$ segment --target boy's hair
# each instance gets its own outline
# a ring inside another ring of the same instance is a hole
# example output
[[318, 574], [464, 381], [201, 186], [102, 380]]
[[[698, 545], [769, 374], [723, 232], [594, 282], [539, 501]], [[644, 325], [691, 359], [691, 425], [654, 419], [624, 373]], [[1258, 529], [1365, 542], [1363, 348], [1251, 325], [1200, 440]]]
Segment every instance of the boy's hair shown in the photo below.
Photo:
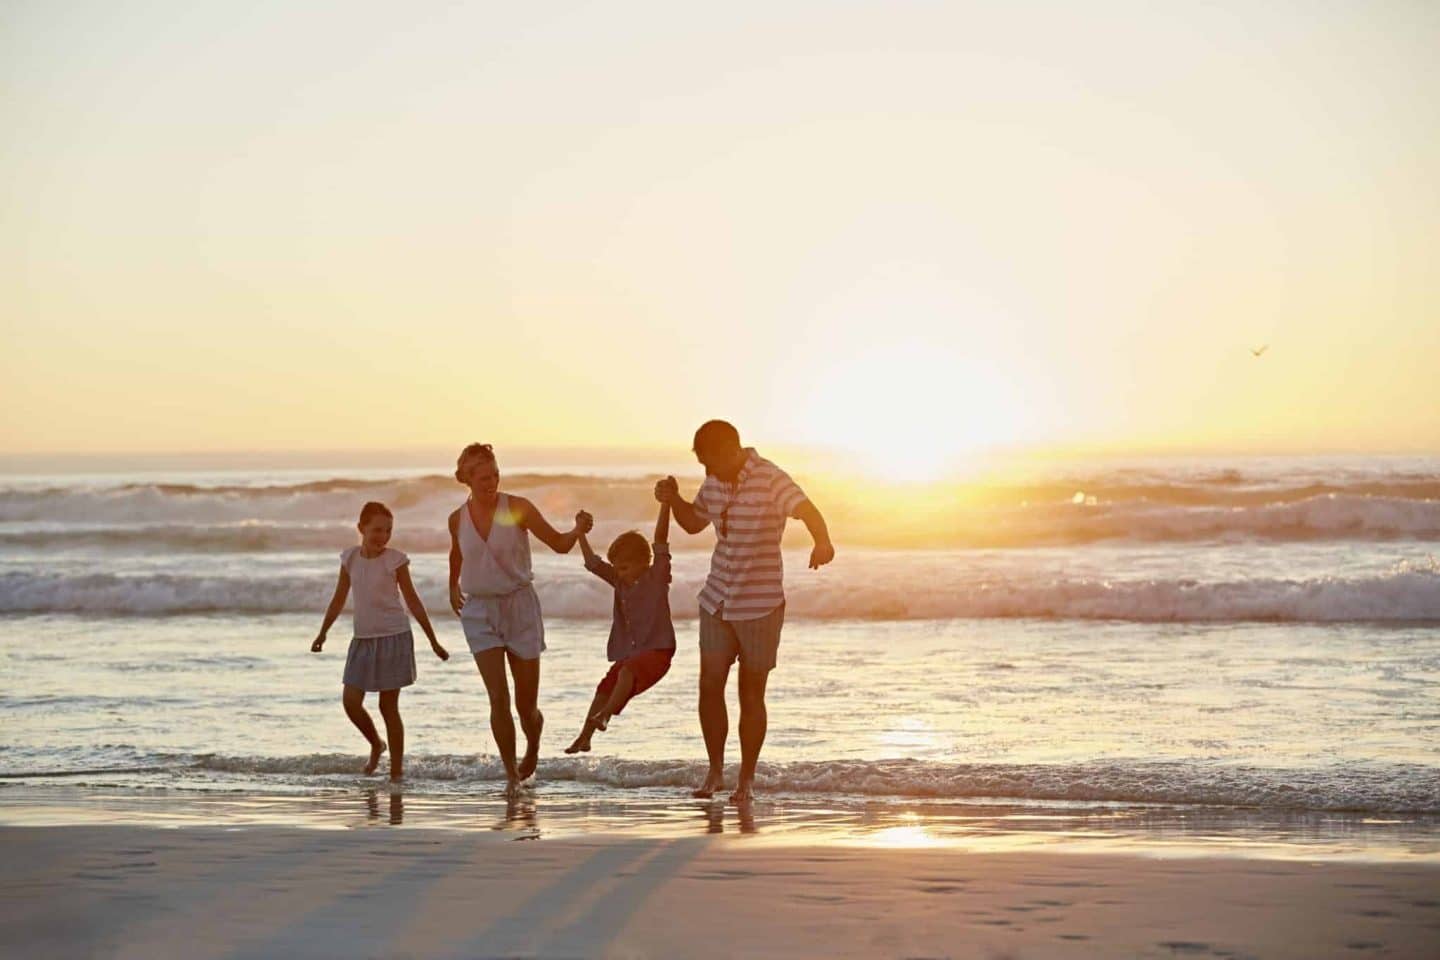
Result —
[[393, 520], [393, 514], [387, 506], [380, 502], [375, 501], [371, 501], [364, 504], [359, 515], [358, 525], [363, 527], [372, 519], [378, 515], [382, 515]]
[[466, 483], [461, 473], [461, 465], [469, 458], [477, 456], [488, 462], [495, 463], [496, 459], [491, 445], [475, 442], [464, 447], [457, 458], [456, 463], [455, 477], [458, 482]]
[[700, 426], [696, 431], [693, 438], [692, 450], [698, 452], [702, 447], [711, 448], [718, 446], [740, 446], [740, 437], [737, 429], [727, 421], [719, 420], [710, 420]]
[[639, 560], [648, 565], [651, 561], [651, 549], [649, 543], [642, 534], [632, 530], [621, 534], [612, 542], [607, 551], [607, 558], [613, 564], [623, 560]]

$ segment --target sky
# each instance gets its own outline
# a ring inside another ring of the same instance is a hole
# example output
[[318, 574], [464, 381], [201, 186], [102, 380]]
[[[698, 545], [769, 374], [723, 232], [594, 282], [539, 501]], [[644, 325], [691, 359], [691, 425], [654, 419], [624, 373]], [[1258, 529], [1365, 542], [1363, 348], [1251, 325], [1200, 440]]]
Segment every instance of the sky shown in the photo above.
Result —
[[0, 453], [448, 448], [478, 438], [498, 445], [683, 448], [702, 419], [727, 417], [756, 443], [820, 446], [925, 464], [984, 449], [1246, 452], [1440, 451], [1440, 278], [1433, 239], [1440, 235], [1440, 6], [1432, 3], [681, 3], [11, 2], [0, 32]]

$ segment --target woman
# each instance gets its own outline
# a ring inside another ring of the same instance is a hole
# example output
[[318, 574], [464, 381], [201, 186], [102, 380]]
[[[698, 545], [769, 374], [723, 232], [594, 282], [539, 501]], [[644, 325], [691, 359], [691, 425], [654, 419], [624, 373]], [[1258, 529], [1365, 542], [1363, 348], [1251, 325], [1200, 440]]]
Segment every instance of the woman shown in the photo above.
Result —
[[[540, 605], [533, 587], [529, 538], [530, 533], [558, 553], [569, 553], [580, 533], [589, 532], [593, 519], [583, 511], [577, 513], [575, 529], [563, 534], [556, 531], [527, 499], [498, 492], [499, 470], [491, 445], [473, 443], [464, 448], [457, 459], [456, 479], [471, 490], [467, 502], [450, 515], [449, 589], [451, 606], [460, 617], [467, 643], [488, 691], [492, 732], [507, 775], [506, 796], [515, 796], [520, 782], [534, 774], [544, 719], [537, 705], [540, 656], [545, 647]], [[528, 743], [523, 759], [516, 763], [515, 727], [510, 710], [509, 686], [505, 669], [507, 661], [514, 678], [516, 708]]]

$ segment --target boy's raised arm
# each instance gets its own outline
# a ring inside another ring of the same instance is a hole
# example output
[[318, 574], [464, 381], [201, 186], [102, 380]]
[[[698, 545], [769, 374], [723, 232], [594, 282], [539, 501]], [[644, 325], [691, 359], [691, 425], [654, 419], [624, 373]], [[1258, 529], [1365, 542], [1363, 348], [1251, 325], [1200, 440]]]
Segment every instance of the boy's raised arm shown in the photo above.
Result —
[[709, 525], [709, 521], [696, 510], [693, 504], [684, 500], [679, 494], [678, 483], [674, 476], [669, 476], [655, 484], [655, 496], [657, 501], [670, 507], [678, 525], [688, 533], [693, 534], [699, 533]]
[[670, 505], [666, 502], [662, 502], [658, 513], [653, 544], [667, 544], [670, 516]]

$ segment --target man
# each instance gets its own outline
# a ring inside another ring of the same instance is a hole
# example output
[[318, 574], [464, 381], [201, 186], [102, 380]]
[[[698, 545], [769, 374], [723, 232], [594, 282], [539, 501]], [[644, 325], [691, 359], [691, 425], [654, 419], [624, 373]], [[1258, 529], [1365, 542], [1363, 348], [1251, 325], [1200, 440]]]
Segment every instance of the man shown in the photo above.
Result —
[[707, 798], [723, 788], [723, 764], [729, 726], [724, 692], [732, 664], [739, 659], [741, 767], [737, 787], [729, 799], [738, 804], [752, 800], [754, 775], [767, 728], [765, 689], [769, 671], [775, 666], [785, 607], [780, 543], [788, 516], [806, 524], [814, 543], [809, 565], [814, 570], [832, 561], [835, 553], [823, 517], [787, 473], [742, 444], [735, 426], [715, 419], [702, 425], [694, 435], [693, 450], [707, 474], [692, 504], [681, 498], [674, 476], [657, 482], [654, 496], [669, 505], [679, 527], [694, 535], [714, 523], [717, 535], [709, 575], [700, 596], [700, 649], [699, 714], [709, 760], [708, 774], [694, 795]]

